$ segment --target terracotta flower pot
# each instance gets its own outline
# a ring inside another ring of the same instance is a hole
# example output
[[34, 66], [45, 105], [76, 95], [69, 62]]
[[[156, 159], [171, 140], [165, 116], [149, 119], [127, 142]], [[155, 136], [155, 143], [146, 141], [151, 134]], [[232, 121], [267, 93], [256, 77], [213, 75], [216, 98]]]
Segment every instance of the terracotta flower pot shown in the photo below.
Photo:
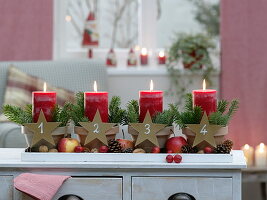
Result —
[[[222, 144], [225, 139], [225, 135], [229, 134], [228, 133], [228, 126], [226, 126], [221, 128], [214, 134], [214, 136], [216, 145], [221, 144]], [[182, 129], [182, 133], [187, 137], [188, 144], [193, 145], [193, 144], [195, 137], [195, 133], [190, 129], [187, 127]], [[202, 142], [197, 145], [197, 146], [199, 150], [203, 150], [204, 148], [208, 146], [213, 147], [210, 144], [205, 141]]]
[[[78, 136], [80, 140], [81, 145], [84, 146], [85, 140], [88, 133], [88, 132], [85, 128], [77, 126], [75, 126], [74, 129], [74, 131]], [[119, 128], [120, 127], [116, 126], [110, 129], [105, 133], [107, 138], [107, 140], [114, 139], [115, 139], [116, 134], [119, 132]], [[103, 145], [103, 143], [96, 139], [86, 145], [85, 146], [91, 150], [91, 149], [95, 148], [99, 149], [98, 148]]]
[[[55, 129], [52, 133], [52, 136], [56, 145], [58, 144], [56, 143], [58, 143], [60, 139], [65, 138], [63, 137], [67, 134], [68, 130], [67, 126], [63, 127], [59, 127]], [[24, 126], [21, 126], [21, 133], [24, 134], [26, 141], [26, 142], [28, 146], [28, 148], [31, 144], [33, 136], [33, 132], [31, 130]]]
[[[173, 126], [168, 126], [156, 133], [156, 134], [158, 141], [160, 149], [161, 148], [165, 148], [165, 144], [168, 139], [173, 132]], [[151, 152], [151, 150], [155, 145], [147, 140], [136, 146], [137, 148], [141, 148], [145, 150], [147, 152]], [[129, 125], [128, 130], [128, 131], [132, 136], [134, 140], [134, 144], [136, 142], [139, 132], [136, 131], [133, 127]]]

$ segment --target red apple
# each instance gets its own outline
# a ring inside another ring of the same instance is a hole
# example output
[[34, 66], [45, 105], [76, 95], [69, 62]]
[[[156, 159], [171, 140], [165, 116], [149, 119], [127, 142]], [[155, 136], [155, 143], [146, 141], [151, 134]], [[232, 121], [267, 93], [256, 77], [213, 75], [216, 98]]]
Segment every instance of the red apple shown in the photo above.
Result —
[[160, 153], [160, 148], [156, 146], [152, 148], [151, 153]]
[[205, 147], [204, 149], [204, 153], [207, 153], [208, 154], [213, 152], [213, 149], [210, 147]]
[[120, 143], [121, 147], [123, 150], [128, 148], [132, 148], [133, 150], [134, 146], [133, 141], [132, 140], [122, 139], [118, 139], [116, 140]]
[[75, 154], [76, 153], [80, 153], [84, 152], [85, 148], [84, 150], [84, 147], [80, 146], [76, 146], [74, 149]]
[[62, 138], [58, 143], [58, 151], [61, 152], [74, 152], [75, 148], [75, 147], [80, 146], [79, 141], [77, 139], [71, 138]]
[[107, 146], [102, 146], [99, 148], [99, 152], [102, 153], [107, 153], [109, 149]]
[[173, 158], [174, 162], [176, 163], [180, 163], [182, 160], [182, 156], [180, 155], [175, 155]]
[[167, 153], [170, 149], [173, 153], [181, 153], [181, 150], [182, 146], [187, 144], [187, 142], [183, 137], [179, 136], [178, 137], [174, 137], [170, 138], [167, 140], [166, 145]]

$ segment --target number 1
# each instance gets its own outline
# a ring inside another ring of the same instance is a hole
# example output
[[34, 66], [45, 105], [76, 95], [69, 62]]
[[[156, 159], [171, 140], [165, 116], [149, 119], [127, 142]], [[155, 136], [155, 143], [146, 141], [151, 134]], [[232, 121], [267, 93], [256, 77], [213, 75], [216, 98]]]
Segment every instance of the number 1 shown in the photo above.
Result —
[[41, 122], [39, 126], [37, 127], [41, 129], [40, 133], [43, 134], [44, 133], [43, 128], [43, 122]]

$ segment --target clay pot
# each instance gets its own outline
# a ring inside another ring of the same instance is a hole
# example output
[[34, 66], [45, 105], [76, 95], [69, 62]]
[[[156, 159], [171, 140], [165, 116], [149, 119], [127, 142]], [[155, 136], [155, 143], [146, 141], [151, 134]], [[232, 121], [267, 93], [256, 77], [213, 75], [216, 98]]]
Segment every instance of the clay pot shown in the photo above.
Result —
[[[221, 144], [223, 143], [225, 139], [225, 135], [229, 134], [228, 133], [228, 126], [226, 126], [221, 128], [214, 134], [214, 136], [216, 145]], [[187, 127], [185, 128], [183, 128], [182, 131], [183, 134], [186, 135], [187, 139], [189, 145], [193, 145], [194, 140], [195, 138], [195, 133], [190, 129]], [[213, 147], [210, 144], [205, 141], [202, 142], [197, 145], [197, 146], [199, 150], [203, 150], [204, 148], [208, 146]]]
[[[52, 130], [52, 136], [56, 145], [58, 144], [56, 143], [58, 143], [60, 139], [64, 138], [64, 137], [67, 133], [68, 130], [66, 126], [64, 127], [60, 127], [56, 128], [53, 132]], [[26, 141], [27, 145], [30, 146], [31, 146], [33, 136], [33, 132], [31, 130], [24, 126], [21, 126], [21, 133], [24, 134]]]
[[[158, 139], [159, 147], [161, 148], [165, 148], [165, 144], [168, 139], [173, 132], [173, 126], [168, 126], [156, 133], [157, 139]], [[155, 145], [149, 141], [147, 141], [147, 140], [136, 146], [136, 148], [141, 148], [145, 150], [147, 152], [151, 152], [151, 150]], [[134, 142], [136, 142], [139, 132], [136, 131], [133, 127], [129, 125], [128, 130], [128, 131], [132, 136], [134, 140]]]
[[[103, 144], [102, 142], [97, 139], [94, 140], [88, 144], [84, 145], [88, 132], [85, 128], [77, 126], [75, 126], [74, 129], [74, 131], [78, 136], [80, 140], [80, 144], [90, 149], [90, 150], [94, 148], [95, 148], [99, 149]], [[114, 139], [115, 139], [116, 134], [119, 132], [119, 127], [117, 126], [114, 127], [108, 130], [105, 134], [106, 134], [107, 140]]]

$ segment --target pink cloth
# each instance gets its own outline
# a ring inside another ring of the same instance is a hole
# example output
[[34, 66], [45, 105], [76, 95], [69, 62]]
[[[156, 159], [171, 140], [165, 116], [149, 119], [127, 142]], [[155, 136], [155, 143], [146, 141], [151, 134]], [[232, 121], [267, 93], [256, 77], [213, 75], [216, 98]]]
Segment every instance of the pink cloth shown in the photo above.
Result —
[[35, 174], [29, 173], [23, 173], [14, 179], [14, 185], [16, 189], [29, 195], [30, 196], [40, 200], [51, 200], [65, 180], [71, 177], [69, 176], [48, 175]]
[[267, 1], [263, 0], [223, 0], [221, 3], [221, 28], [222, 50], [222, 65], [221, 88], [222, 98], [227, 99], [238, 98], [240, 101], [240, 108], [234, 117], [230, 124], [229, 133], [229, 137], [235, 142], [235, 149], [247, 143], [255, 147], [261, 142], [267, 143], [266, 121], [267, 105], [267, 94], [266, 90], [267, 82], [267, 58], [266, 54], [267, 44], [267, 26], [266, 22], [267, 14]]

